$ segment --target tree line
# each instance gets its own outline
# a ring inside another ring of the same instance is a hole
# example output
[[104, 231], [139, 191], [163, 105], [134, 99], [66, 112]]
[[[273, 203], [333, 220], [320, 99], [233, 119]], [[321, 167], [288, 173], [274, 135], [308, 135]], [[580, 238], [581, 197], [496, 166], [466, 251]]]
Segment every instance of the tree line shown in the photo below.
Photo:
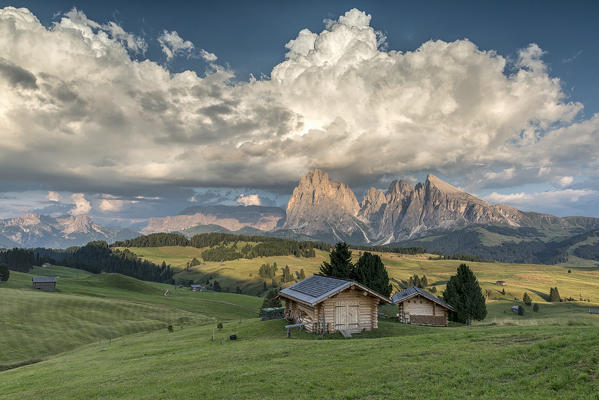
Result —
[[65, 250], [41, 249], [34, 249], [33, 253], [43, 259], [48, 260], [54, 264], [58, 263], [65, 266], [85, 270], [92, 273], [118, 273], [142, 280], [169, 283], [173, 283], [173, 271], [170, 266], [164, 262], [160, 266], [149, 261], [143, 260], [127, 249], [123, 250], [111, 249], [106, 241], [93, 241], [81, 247], [72, 248]]
[[[323, 242], [303, 241], [298, 241], [272, 237], [241, 235], [222, 233], [208, 233], [195, 235], [188, 239], [182, 235], [174, 233], [156, 233], [122, 241], [117, 241], [111, 246], [116, 247], [149, 247], [172, 246], [190, 246], [198, 248], [210, 247], [201, 254], [204, 261], [227, 261], [244, 258], [249, 259], [261, 257], [292, 255], [299, 257], [316, 257], [315, 249], [329, 250], [329, 245]], [[239, 242], [247, 243], [243, 246], [238, 246]]]

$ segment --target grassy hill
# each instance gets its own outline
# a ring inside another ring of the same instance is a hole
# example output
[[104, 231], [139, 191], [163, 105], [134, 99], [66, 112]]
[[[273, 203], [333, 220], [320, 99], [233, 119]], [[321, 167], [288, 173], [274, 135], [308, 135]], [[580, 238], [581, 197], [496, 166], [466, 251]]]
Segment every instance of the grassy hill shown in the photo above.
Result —
[[[391, 322], [381, 322], [381, 329], [365, 337], [345, 340], [339, 335], [323, 337], [293, 332], [292, 339], [286, 339], [282, 321], [245, 320], [226, 323], [222, 331], [217, 331], [217, 341], [211, 341], [212, 326], [201, 326], [179, 329], [170, 334], [165, 330], [127, 336], [113, 341], [103, 348], [97, 344], [89, 345], [44, 362], [0, 373], [0, 399], [46, 398], [93, 399], [158, 399], [195, 398], [214, 399], [277, 398], [384, 399], [400, 396], [407, 399], [440, 398], [520, 399], [573, 398], [593, 399], [598, 390], [599, 338], [594, 327], [577, 326], [432, 328], [403, 325]], [[225, 339], [233, 333], [238, 335], [238, 341]]]
[[[9, 368], [15, 365], [30, 363], [84, 344], [118, 337], [134, 333], [164, 328], [170, 324], [176, 325], [206, 323], [222, 320], [231, 320], [255, 316], [261, 300], [254, 297], [222, 293], [193, 293], [188, 290], [177, 290], [171, 285], [144, 282], [117, 274], [92, 275], [83, 271], [62, 267], [41, 268], [36, 266], [33, 272], [37, 275], [59, 275], [58, 292], [42, 292], [31, 288], [32, 274], [12, 272], [8, 282], [0, 284], [0, 301], [2, 308], [0, 323], [2, 330], [0, 337], [0, 370]], [[167, 297], [163, 295], [166, 289], [170, 289]]]
[[[520, 299], [527, 291], [535, 302], [545, 302], [551, 287], [558, 287], [562, 297], [589, 300], [593, 303], [599, 303], [599, 268], [585, 267], [577, 268], [565, 265], [516, 264], [493, 262], [466, 262], [476, 274], [484, 291], [488, 291], [489, 301], [512, 301], [516, 298]], [[306, 258], [287, 256], [262, 257], [251, 259], [243, 259], [221, 262], [204, 262], [200, 265], [192, 267], [188, 272], [184, 270], [186, 263], [194, 257], [201, 259], [202, 250], [191, 247], [157, 247], [153, 248], [128, 248], [141, 257], [157, 263], [164, 261], [179, 269], [175, 277], [197, 281], [202, 281], [208, 278], [219, 281], [221, 287], [234, 291], [238, 285], [245, 294], [262, 294], [264, 281], [270, 286], [272, 280], [260, 278], [257, 273], [260, 266], [265, 263], [276, 263], [279, 267], [278, 277], [282, 274], [279, 269], [288, 264], [292, 272], [303, 268], [307, 276], [318, 272], [323, 261], [328, 260], [328, 252], [316, 249], [316, 257]], [[455, 260], [435, 260], [432, 254], [408, 255], [392, 253], [379, 253], [392, 279], [402, 281], [415, 274], [428, 276], [429, 287], [435, 287], [439, 295], [444, 289], [445, 283], [463, 261]], [[505, 281], [507, 286], [498, 286], [494, 283], [501, 280]], [[361, 252], [353, 250], [354, 257], [356, 261]], [[500, 292], [505, 289], [505, 296]]]
[[[170, 285], [146, 282], [116, 274], [95, 275], [65, 267], [35, 268], [34, 275], [59, 275], [58, 292], [48, 293], [31, 289], [31, 274], [12, 272], [9, 282], [0, 284], [0, 301], [3, 306], [0, 316], [0, 369], [0, 399], [45, 398], [89, 399], [224, 398], [357, 398], [386, 399], [401, 394], [405, 399], [436, 398], [593, 398], [599, 389], [599, 316], [586, 313], [589, 307], [599, 308], [599, 269], [557, 266], [497, 263], [469, 262], [488, 297], [488, 318], [469, 327], [453, 324], [448, 328], [421, 327], [400, 324], [392, 318], [398, 310], [393, 306], [384, 306], [379, 330], [359, 334], [349, 341], [338, 334], [320, 336], [296, 331], [286, 340], [283, 320], [259, 322], [256, 312], [262, 301], [259, 297], [217, 292], [193, 292]], [[174, 247], [131, 248], [137, 255], [181, 268], [177, 275], [204, 277], [210, 276], [232, 287], [238, 283], [249, 289], [264, 284], [256, 275], [260, 264], [277, 262], [279, 266], [289, 265], [292, 271], [303, 268], [308, 276], [316, 272], [328, 253], [318, 250], [315, 257], [278, 256], [204, 263], [184, 272], [186, 262], [202, 253], [202, 248]], [[393, 280], [404, 280], [413, 275], [426, 275], [439, 294], [462, 260], [431, 260], [431, 255], [380, 254]], [[511, 312], [510, 307], [526, 290], [540, 307], [539, 313], [526, 306], [523, 317]], [[556, 285], [563, 297], [582, 297], [588, 301], [549, 303], [543, 297]], [[497, 280], [506, 281], [507, 286], [495, 286]], [[230, 334], [239, 335], [236, 341], [227, 340]], [[224, 322], [223, 330], [215, 329], [218, 322]], [[171, 334], [166, 328], [170, 323], [175, 327]]]

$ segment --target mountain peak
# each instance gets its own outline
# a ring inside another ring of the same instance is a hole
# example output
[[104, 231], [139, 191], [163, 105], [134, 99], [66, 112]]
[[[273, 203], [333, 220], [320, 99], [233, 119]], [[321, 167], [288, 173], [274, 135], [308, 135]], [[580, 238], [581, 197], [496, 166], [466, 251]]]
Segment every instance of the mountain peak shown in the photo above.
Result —
[[440, 191], [446, 193], [464, 193], [463, 191], [452, 185], [442, 180], [436, 176], [432, 174], [428, 174], [425, 184], [426, 185], [437, 188]]

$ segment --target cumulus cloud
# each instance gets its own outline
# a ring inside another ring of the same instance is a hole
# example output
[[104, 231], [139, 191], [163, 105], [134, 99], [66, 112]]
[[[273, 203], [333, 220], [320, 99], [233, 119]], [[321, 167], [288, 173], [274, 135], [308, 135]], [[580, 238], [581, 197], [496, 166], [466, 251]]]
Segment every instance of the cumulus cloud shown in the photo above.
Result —
[[574, 180], [575, 179], [571, 176], [564, 176], [559, 179], [559, 185], [562, 187], [566, 187], [572, 184]]
[[71, 197], [74, 204], [74, 208], [69, 213], [74, 216], [88, 214], [92, 208], [90, 203], [85, 197], [83, 193], [74, 193]]
[[[15, 185], [20, 183], [51, 184], [58, 190], [119, 193], [135, 187], [252, 187], [265, 189], [288, 187], [310, 168], [319, 167], [352, 185], [393, 177], [438, 170], [446, 176], [463, 176], [479, 185], [494, 181], [507, 185], [516, 182], [554, 182], [556, 176], [596, 175], [599, 162], [599, 116], [581, 119], [582, 104], [567, 100], [558, 78], [550, 76], [540, 46], [531, 43], [513, 61], [492, 50], [481, 49], [468, 40], [426, 42], [413, 51], [388, 50], [382, 35], [373, 28], [371, 16], [355, 8], [326, 24], [320, 33], [304, 29], [286, 44], [286, 58], [273, 69], [269, 77], [238, 82], [230, 69], [216, 64], [216, 54], [198, 52], [213, 65], [203, 77], [190, 70], [173, 74], [167, 67], [151, 60], [138, 61], [129, 54], [140, 45], [115, 23], [99, 24], [75, 9], [50, 26], [45, 28], [31, 11], [9, 7], [0, 10], [0, 53], [4, 59], [0, 77], [0, 181]], [[194, 44], [181, 38], [175, 31], [164, 31], [159, 40], [167, 59], [194, 51]]]
[[236, 203], [240, 205], [248, 206], [252, 205], [256, 206], [260, 206], [262, 203], [260, 196], [257, 194], [242, 194], [236, 199]]
[[181, 54], [185, 54], [189, 55], [194, 48], [193, 43], [189, 41], [183, 40], [176, 31], [170, 31], [164, 30], [162, 34], [158, 38], [161, 48], [168, 60], [172, 59], [175, 56]]
[[58, 192], [50, 191], [49, 191], [46, 197], [47, 200], [53, 202], [59, 202], [61, 199], [61, 197], [59, 193]]

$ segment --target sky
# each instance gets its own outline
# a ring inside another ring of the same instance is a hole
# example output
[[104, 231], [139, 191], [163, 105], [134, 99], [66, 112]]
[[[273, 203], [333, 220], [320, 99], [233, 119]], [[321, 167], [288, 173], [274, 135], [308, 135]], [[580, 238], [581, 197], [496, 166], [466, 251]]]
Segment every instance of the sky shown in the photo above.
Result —
[[308, 170], [319, 167], [354, 189], [359, 199], [370, 185], [384, 190], [394, 178], [422, 182], [429, 172], [493, 203], [505, 203], [527, 211], [599, 217], [599, 39], [599, 3], [590, 1], [420, 2], [223, 2], [207, 5], [202, 2], [122, 2], [0, 1], [0, 219], [27, 213], [90, 215], [98, 222], [116, 226], [142, 224], [148, 217], [172, 215], [191, 205], [211, 204], [284, 206], [294, 185]]

